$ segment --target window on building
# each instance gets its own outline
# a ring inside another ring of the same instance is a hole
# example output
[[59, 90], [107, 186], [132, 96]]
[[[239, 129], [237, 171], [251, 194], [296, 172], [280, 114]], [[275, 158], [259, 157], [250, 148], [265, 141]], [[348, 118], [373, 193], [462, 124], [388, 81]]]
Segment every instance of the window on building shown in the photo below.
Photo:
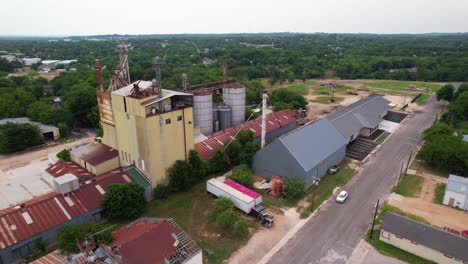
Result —
[[177, 117], [177, 121], [181, 121], [182, 120], [182, 116], [180, 115], [178, 116]]
[[171, 119], [169, 118], [165, 120], [166, 124], [171, 124]]

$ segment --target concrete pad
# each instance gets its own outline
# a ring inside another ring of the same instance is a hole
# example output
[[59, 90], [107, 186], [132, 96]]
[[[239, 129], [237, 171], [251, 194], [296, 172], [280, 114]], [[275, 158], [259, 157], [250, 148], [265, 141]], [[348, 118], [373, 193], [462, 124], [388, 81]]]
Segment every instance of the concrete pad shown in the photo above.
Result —
[[379, 129], [383, 130], [387, 132], [392, 133], [400, 126], [400, 123], [397, 123], [386, 120], [383, 120], [379, 125]]
[[39, 161], [1, 173], [0, 180], [0, 209], [5, 208], [53, 191], [53, 177], [45, 171], [49, 163], [47, 159], [43, 161]]

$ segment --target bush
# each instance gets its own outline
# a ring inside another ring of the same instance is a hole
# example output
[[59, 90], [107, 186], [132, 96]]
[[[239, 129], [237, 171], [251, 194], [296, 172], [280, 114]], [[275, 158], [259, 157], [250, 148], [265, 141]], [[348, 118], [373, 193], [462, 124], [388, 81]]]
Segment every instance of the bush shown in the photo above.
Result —
[[45, 143], [44, 142], [40, 129], [36, 126], [28, 123], [18, 124], [7, 122], [6, 124], [0, 125], [0, 153], [7, 153], [19, 151]]
[[442, 135], [448, 135], [446, 136], [452, 135], [454, 134], [454, 130], [448, 125], [444, 123], [436, 123], [435, 125], [430, 128], [424, 131], [423, 135], [423, 139], [425, 140], [429, 140], [429, 141], [435, 137], [435, 136]]
[[70, 151], [68, 149], [64, 149], [58, 153], [57, 154], [56, 156], [61, 160], [65, 161], [69, 161], [71, 160], [70, 155]]
[[238, 221], [239, 219], [239, 217], [233, 209], [230, 209], [220, 213], [216, 216], [216, 222], [219, 227], [223, 229], [229, 230], [233, 227], [234, 223]]
[[156, 199], [164, 199], [168, 198], [168, 197], [170, 193], [170, 187], [166, 185], [162, 184], [160, 184], [156, 186], [153, 191], [153, 198]]
[[237, 140], [235, 140], [231, 142], [226, 149], [226, 153], [228, 156], [230, 160], [232, 165], [237, 165], [240, 163], [240, 159], [239, 159], [241, 151], [242, 151], [242, 147]]
[[248, 234], [248, 223], [243, 219], [241, 218], [235, 222], [233, 228], [233, 234], [238, 237], [246, 237]]
[[144, 193], [145, 191], [143, 187], [138, 184], [134, 182], [123, 184], [114, 184], [110, 185], [101, 202], [101, 206], [105, 211], [107, 215], [111, 218], [126, 219], [131, 219], [135, 218], [139, 216], [145, 211], [146, 207], [146, 201]]
[[254, 157], [256, 153], [260, 148], [258, 145], [252, 142], [248, 142], [243, 146], [239, 156], [239, 159], [240, 163], [248, 165], [250, 167], [252, 166], [253, 160]]
[[216, 215], [225, 211], [229, 210], [234, 209], [234, 205], [232, 201], [229, 199], [225, 197], [220, 197], [215, 200], [213, 208], [213, 214]]
[[253, 131], [249, 129], [244, 129], [246, 130], [242, 130], [237, 134], [236, 139], [242, 147], [243, 146], [245, 145], [245, 144], [253, 142], [254, 138], [255, 140], [255, 135]]
[[189, 163], [185, 161], [184, 161], [179, 160], [175, 162], [173, 166], [169, 168], [169, 185], [172, 189], [176, 191], [185, 190], [189, 189], [192, 186], [193, 182], [190, 171], [191, 169]]
[[102, 225], [90, 222], [85, 222], [87, 223], [76, 225], [69, 225], [61, 227], [57, 230], [57, 245], [60, 250], [66, 253], [80, 252], [77, 243], [90, 238], [90, 235], [94, 234], [92, 237], [96, 243], [99, 241], [105, 244], [109, 244], [112, 240], [111, 229], [104, 230], [106, 227]]
[[452, 101], [452, 100], [454, 96], [454, 87], [450, 84], [446, 84], [448, 85], [445, 85], [440, 89], [436, 92], [437, 98], [437, 100], [441, 100]]
[[65, 122], [64, 124], [63, 122], [57, 125], [58, 130], [59, 128], [60, 137], [61, 137], [65, 138], [69, 136], [69, 131], [68, 127]]
[[208, 166], [206, 162], [202, 160], [201, 159], [198, 154], [196, 150], [190, 150], [189, 154], [189, 158], [188, 160], [190, 167], [190, 175], [193, 180], [198, 179], [204, 179], [207, 175], [207, 168]]
[[210, 168], [212, 173], [215, 173], [224, 172], [230, 169], [231, 165], [230, 159], [229, 158], [226, 153], [222, 150], [218, 150], [215, 154], [215, 156], [211, 159], [210, 164]]
[[304, 196], [305, 194], [305, 182], [301, 179], [286, 179], [284, 183], [284, 188], [288, 198], [294, 199], [298, 199]]
[[245, 165], [241, 165], [233, 169], [232, 174], [228, 176], [228, 178], [234, 180], [234, 181], [247, 187], [253, 187], [254, 180], [254, 176], [250, 169], [250, 168]]

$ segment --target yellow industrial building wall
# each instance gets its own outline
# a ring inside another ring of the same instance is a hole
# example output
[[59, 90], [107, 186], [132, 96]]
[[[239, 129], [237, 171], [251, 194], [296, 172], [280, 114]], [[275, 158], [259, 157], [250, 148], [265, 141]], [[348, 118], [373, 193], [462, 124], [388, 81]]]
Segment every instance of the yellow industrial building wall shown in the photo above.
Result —
[[101, 122], [101, 124], [103, 131], [102, 143], [114, 149], [118, 149], [117, 143], [116, 132], [116, 128], [103, 122]]
[[88, 171], [92, 170], [92, 174], [93, 173], [97, 176], [105, 173], [118, 168], [120, 167], [119, 158], [120, 157], [115, 157], [115, 158], [102, 163], [95, 166], [93, 166], [89, 164], [87, 164], [88, 168], [87, 167]]

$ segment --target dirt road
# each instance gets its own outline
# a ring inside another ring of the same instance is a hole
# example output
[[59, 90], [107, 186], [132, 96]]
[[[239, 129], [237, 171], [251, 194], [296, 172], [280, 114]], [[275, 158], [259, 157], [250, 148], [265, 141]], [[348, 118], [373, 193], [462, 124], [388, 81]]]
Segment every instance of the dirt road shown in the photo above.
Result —
[[33, 162], [42, 161], [47, 158], [49, 153], [56, 153], [66, 148], [72, 148], [77, 146], [83, 143], [94, 140], [95, 135], [91, 133], [87, 133], [84, 137], [78, 140], [69, 143], [53, 145], [48, 147], [45, 147], [34, 150], [24, 152], [17, 154], [6, 155], [6, 156], [0, 159], [0, 170], [6, 171], [20, 167], [25, 166]]

